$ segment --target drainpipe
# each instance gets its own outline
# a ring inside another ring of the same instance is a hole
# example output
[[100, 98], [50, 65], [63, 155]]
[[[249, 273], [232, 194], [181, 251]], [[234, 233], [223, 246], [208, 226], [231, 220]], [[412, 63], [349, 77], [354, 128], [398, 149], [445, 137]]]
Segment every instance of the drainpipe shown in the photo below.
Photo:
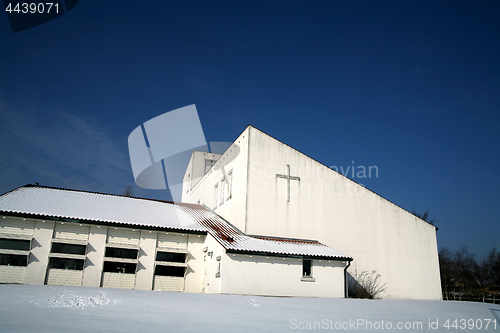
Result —
[[351, 265], [351, 261], [348, 261], [348, 263], [346, 267], [344, 269], [344, 290], [345, 298], [348, 298], [348, 285], [347, 274], [347, 270], [350, 266]]

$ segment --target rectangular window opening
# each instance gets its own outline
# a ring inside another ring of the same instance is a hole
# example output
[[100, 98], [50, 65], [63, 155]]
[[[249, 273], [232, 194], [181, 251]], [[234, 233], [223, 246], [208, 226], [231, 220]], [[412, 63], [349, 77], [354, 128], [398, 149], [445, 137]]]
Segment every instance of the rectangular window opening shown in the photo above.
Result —
[[29, 251], [30, 249], [30, 240], [7, 239], [0, 239], [0, 249], [4, 249], [19, 250]]
[[302, 274], [303, 277], [312, 277], [312, 260], [308, 259], [303, 259]]
[[218, 205], [218, 184], [215, 184], [214, 189], [214, 203], [213, 208], [216, 209]]
[[228, 172], [227, 177], [227, 183], [226, 181], [227, 189], [227, 200], [229, 200], [232, 196], [232, 170]]
[[135, 274], [137, 265], [133, 263], [127, 263], [109, 262], [105, 261], [104, 264], [103, 268], [103, 272], [117, 273], [130, 274]]
[[138, 255], [138, 250], [136, 249], [126, 249], [122, 248], [106, 247], [105, 256], [106, 257], [116, 258], [133, 259], [137, 259]]
[[161, 252], [157, 252], [156, 262], [157, 261], [170, 262], [185, 263], [186, 261], [186, 256], [188, 256], [184, 253]]
[[57, 258], [50, 258], [49, 263], [49, 268], [59, 269], [74, 270], [83, 270], [84, 264], [84, 260], [82, 259], [77, 259]]
[[28, 256], [26, 255], [6, 254], [0, 254], [0, 265], [7, 266], [27, 266], [28, 260]]
[[185, 267], [169, 266], [162, 266], [158, 265], [155, 269], [155, 275], [165, 276], [184, 277], [185, 273]]
[[61, 243], [53, 243], [52, 246], [51, 252], [54, 253], [72, 254], [79, 255], [85, 255], [86, 253], [86, 245], [80, 245]]

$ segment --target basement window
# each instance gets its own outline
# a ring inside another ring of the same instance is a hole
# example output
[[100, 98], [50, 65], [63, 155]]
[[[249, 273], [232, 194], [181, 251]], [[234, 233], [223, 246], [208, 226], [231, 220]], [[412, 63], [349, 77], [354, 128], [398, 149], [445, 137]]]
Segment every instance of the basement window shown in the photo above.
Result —
[[53, 243], [52, 246], [51, 252], [54, 253], [70, 254], [81, 255], [85, 255], [86, 253], [86, 245], [80, 245], [61, 243]]
[[184, 253], [163, 252], [157, 252], [157, 254], [156, 261], [171, 262], [181, 263], [185, 263], [186, 261], [186, 254]]
[[20, 250], [25, 251], [29, 251], [30, 249], [30, 241], [28, 240], [8, 239], [0, 239], [0, 249]]
[[186, 268], [185, 267], [171, 266], [163, 266], [157, 265], [155, 269], [155, 275], [165, 276], [184, 277]]
[[106, 247], [105, 256], [105, 257], [112, 258], [134, 259], [137, 259], [138, 255], [138, 250], [136, 249], [115, 248], [113, 248], [115, 247]]
[[84, 264], [84, 260], [80, 259], [59, 258], [53, 257], [49, 259], [49, 268], [59, 269], [74, 270], [83, 270]]
[[138, 266], [134, 263], [130, 263], [112, 262], [105, 261], [104, 264], [103, 268], [103, 272], [118, 273], [131, 274], [135, 274], [136, 272], [136, 266]]
[[0, 265], [7, 266], [27, 266], [28, 259], [27, 255], [7, 254], [0, 254]]

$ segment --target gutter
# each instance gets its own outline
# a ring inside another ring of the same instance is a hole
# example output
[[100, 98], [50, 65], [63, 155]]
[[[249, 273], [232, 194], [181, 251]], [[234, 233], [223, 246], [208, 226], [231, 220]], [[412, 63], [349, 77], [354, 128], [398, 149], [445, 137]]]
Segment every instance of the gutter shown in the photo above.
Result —
[[345, 298], [348, 298], [348, 286], [347, 273], [347, 269], [350, 267], [352, 260], [350, 260], [347, 265], [344, 269], [344, 292]]

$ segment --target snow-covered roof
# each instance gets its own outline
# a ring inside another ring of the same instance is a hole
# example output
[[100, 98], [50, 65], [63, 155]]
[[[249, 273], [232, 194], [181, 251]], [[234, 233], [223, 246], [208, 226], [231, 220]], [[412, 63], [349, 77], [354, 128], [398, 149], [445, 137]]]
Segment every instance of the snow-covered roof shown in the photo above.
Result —
[[26, 185], [0, 196], [0, 211], [4, 212], [31, 215], [112, 223], [185, 230], [190, 231], [206, 231], [205, 227], [199, 224], [189, 215], [189, 211], [178, 206], [170, 202], [83, 191], [63, 189], [36, 185]]
[[[218, 215], [207, 209], [192, 210], [195, 214], [197, 222], [205, 226], [210, 234], [229, 252], [279, 255], [309, 257], [319, 257], [338, 260], [352, 260], [352, 258], [317, 241], [309, 240], [290, 239], [273, 237], [259, 236], [252, 236], [244, 234]], [[191, 209], [199, 205], [181, 204], [184, 209]]]
[[65, 189], [35, 185], [26, 185], [0, 196], [0, 212], [31, 215], [46, 217], [94, 221], [108, 223], [127, 224], [137, 226], [153, 227], [202, 232], [207, 232], [213, 237], [229, 252], [329, 258], [339, 260], [352, 260], [352, 258], [323, 244], [316, 241], [276, 238], [261, 236], [249, 236], [238, 230], [220, 216], [203, 206], [195, 204], [177, 203], [165, 201], [130, 197], [91, 192]]

